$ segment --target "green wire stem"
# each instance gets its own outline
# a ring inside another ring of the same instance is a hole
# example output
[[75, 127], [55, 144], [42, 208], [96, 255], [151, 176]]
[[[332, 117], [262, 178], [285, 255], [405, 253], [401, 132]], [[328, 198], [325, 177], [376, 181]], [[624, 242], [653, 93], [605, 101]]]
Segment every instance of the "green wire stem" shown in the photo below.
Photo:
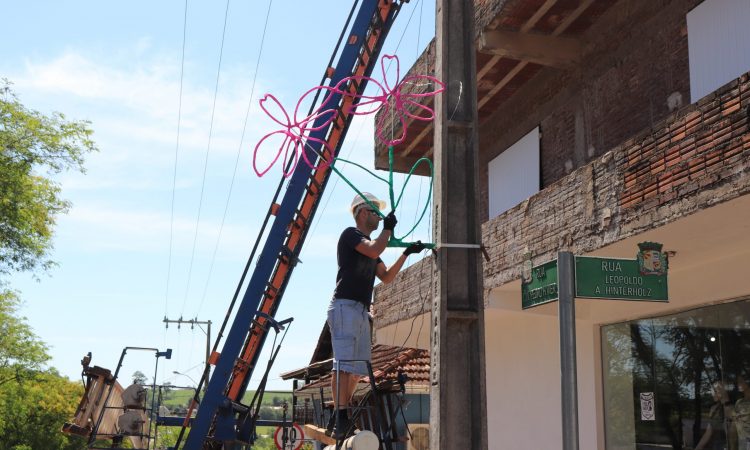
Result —
[[[389, 158], [389, 176], [388, 180], [384, 179], [358, 163], [341, 158], [336, 158], [330, 165], [331, 169], [363, 199], [367, 205], [371, 207], [380, 217], [384, 219], [385, 215], [379, 208], [363, 195], [363, 193], [345, 176], [336, 168], [334, 164], [337, 160], [353, 165], [362, 169], [377, 179], [388, 184], [389, 190], [389, 196], [392, 207], [392, 211], [395, 211], [403, 196], [406, 187], [412, 175], [420, 164], [424, 162], [429, 166], [430, 182], [426, 203], [419, 218], [412, 228], [401, 237], [397, 237], [392, 234], [388, 243], [388, 247], [408, 247], [413, 242], [404, 242], [403, 239], [414, 231], [423, 219], [429, 206], [432, 194], [434, 168], [432, 162], [426, 157], [419, 158], [411, 168], [397, 199], [394, 195], [393, 180], [393, 146], [388, 146]], [[435, 243], [423, 243], [425, 248], [434, 249]]]

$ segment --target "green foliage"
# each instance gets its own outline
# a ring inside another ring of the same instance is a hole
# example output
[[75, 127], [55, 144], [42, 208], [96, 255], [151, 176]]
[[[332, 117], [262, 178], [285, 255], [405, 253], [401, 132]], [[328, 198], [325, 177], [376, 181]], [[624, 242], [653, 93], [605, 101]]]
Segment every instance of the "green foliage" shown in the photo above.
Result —
[[8, 80], [0, 80], [0, 220], [0, 275], [16, 271], [33, 271], [50, 268], [54, 264], [49, 258], [53, 228], [57, 214], [68, 211], [69, 203], [60, 197], [60, 185], [46, 177], [70, 169], [83, 172], [84, 155], [97, 149], [91, 137], [92, 132], [87, 121], [67, 121], [63, 114], [57, 113], [47, 116], [25, 107], [12, 92]]
[[0, 441], [2, 449], [23, 450], [75, 450], [85, 448], [85, 441], [77, 437], [64, 435], [60, 430], [63, 423], [73, 417], [84, 388], [78, 383], [74, 383], [61, 376], [53, 369], [43, 370], [43, 366], [49, 359], [46, 347], [33, 332], [26, 322], [25, 318], [17, 316], [18, 298], [14, 291], [0, 291]]
[[19, 450], [23, 449], [68, 450], [86, 449], [86, 441], [79, 437], [66, 435], [60, 431], [63, 423], [73, 417], [79, 400], [83, 392], [82, 384], [72, 382], [58, 374], [55, 370], [36, 373], [32, 378], [6, 383], [0, 386], [0, 441], [5, 449]]
[[[67, 211], [70, 204], [60, 197], [60, 186], [50, 177], [69, 169], [83, 171], [84, 154], [96, 150], [88, 122], [70, 122], [59, 112], [47, 116], [23, 106], [11, 90], [7, 80], [0, 80], [0, 277], [13, 272], [47, 270], [53, 263], [49, 258], [53, 228], [57, 214]], [[77, 450], [86, 448], [85, 439], [61, 433], [62, 424], [73, 417], [84, 387], [59, 375], [55, 369], [43, 369], [50, 358], [47, 347], [34, 333], [24, 317], [18, 316], [19, 299], [17, 293], [5, 288], [6, 284], [0, 281], [0, 450]]]
[[148, 379], [146, 375], [142, 372], [141, 371], [137, 371], [132, 374], [133, 384], [145, 385], [148, 383]]
[[49, 359], [47, 348], [33, 332], [24, 317], [16, 317], [19, 301], [15, 292], [6, 290], [0, 290], [0, 388], [4, 385], [13, 381], [21, 381], [36, 374]]

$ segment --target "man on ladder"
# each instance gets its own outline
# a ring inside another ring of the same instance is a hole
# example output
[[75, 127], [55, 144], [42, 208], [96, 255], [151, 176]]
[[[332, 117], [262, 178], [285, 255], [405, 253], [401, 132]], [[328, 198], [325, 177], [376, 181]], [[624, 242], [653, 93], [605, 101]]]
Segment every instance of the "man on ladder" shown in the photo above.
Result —
[[369, 311], [371, 303], [375, 277], [386, 283], [391, 282], [402, 267], [408, 255], [422, 251], [426, 247], [420, 242], [412, 243], [389, 268], [379, 257], [385, 249], [397, 223], [395, 212], [391, 211], [383, 220], [383, 229], [376, 239], [370, 239], [371, 233], [377, 229], [381, 218], [373, 206], [383, 211], [387, 203], [366, 192], [355, 196], [350, 207], [356, 226], [346, 228], [341, 234], [337, 248], [338, 269], [333, 297], [329, 305], [327, 320], [331, 332], [334, 360], [331, 386], [334, 403], [335, 427], [332, 431], [332, 438], [344, 439], [350, 426], [348, 409], [360, 377], [368, 375], [367, 363], [371, 360], [371, 319]]

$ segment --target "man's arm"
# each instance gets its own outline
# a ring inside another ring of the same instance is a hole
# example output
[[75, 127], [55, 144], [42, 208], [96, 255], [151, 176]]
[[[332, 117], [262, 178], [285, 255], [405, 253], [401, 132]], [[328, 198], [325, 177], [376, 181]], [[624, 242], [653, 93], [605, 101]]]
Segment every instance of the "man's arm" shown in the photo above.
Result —
[[355, 246], [355, 250], [368, 257], [374, 259], [378, 258], [383, 252], [387, 246], [390, 237], [392, 232], [391, 230], [383, 230], [378, 237], [374, 240], [363, 239], [360, 243]]
[[390, 267], [386, 267], [384, 263], [380, 262], [376, 269], [376, 275], [383, 283], [390, 283], [395, 277], [401, 269], [407, 258], [410, 254], [419, 253], [427, 247], [420, 241], [415, 242], [417, 243], [412, 243], [398, 258]]
[[385, 218], [383, 222], [383, 230], [375, 241], [363, 239], [360, 243], [355, 246], [355, 250], [364, 255], [373, 259], [378, 258], [384, 251], [392, 234], [397, 222], [394, 211], [391, 211]]
[[382, 262], [379, 263], [376, 269], [376, 276], [384, 283], [390, 283], [395, 277], [401, 269], [407, 258], [405, 254], [401, 254], [398, 258], [390, 267], [386, 267], [384, 263]]

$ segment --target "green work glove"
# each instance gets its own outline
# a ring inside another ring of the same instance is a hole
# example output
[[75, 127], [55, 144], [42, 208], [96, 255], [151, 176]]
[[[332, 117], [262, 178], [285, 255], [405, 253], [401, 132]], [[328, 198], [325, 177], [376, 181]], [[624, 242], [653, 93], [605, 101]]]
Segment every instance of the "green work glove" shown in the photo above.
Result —
[[404, 250], [403, 255], [408, 256], [412, 254], [419, 253], [425, 249], [426, 247], [421, 241], [417, 241], [417, 242], [411, 244]]
[[394, 229], [397, 223], [398, 222], [394, 211], [392, 211], [384, 218], [383, 222], [383, 226], [384, 230], [388, 230], [392, 232]]

